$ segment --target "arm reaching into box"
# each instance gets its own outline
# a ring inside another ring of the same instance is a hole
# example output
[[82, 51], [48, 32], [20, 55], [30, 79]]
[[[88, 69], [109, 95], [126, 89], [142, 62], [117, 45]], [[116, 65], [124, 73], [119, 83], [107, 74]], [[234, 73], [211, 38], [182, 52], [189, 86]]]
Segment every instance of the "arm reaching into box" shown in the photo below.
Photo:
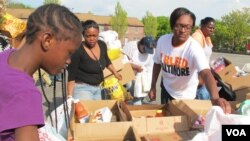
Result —
[[156, 85], [159, 74], [161, 69], [161, 65], [159, 64], [154, 63], [152, 77], [151, 88], [149, 94], [148, 94], [150, 99], [153, 100], [157, 99], [156, 98]]
[[217, 105], [221, 106], [221, 107], [225, 113], [231, 113], [231, 107], [228, 101], [223, 98], [220, 98], [217, 90], [216, 83], [214, 77], [213, 77], [211, 72], [210, 69], [205, 69], [200, 72], [200, 75], [205, 82], [205, 84], [209, 92], [211, 97], [211, 101], [213, 105]]
[[112, 73], [118, 80], [122, 80], [122, 78], [121, 74], [118, 73], [115, 69], [113, 65], [114, 64], [111, 64], [107, 67], [110, 72], [112, 72]]

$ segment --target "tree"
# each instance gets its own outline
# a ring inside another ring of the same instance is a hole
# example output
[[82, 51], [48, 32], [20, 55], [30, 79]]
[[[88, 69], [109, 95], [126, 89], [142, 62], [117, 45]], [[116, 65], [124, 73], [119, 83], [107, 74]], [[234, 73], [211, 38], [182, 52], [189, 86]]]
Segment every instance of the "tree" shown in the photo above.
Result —
[[215, 25], [215, 32], [213, 37], [212, 35], [212, 39], [213, 43], [215, 49], [224, 48], [230, 48], [229, 42], [228, 42], [230, 39], [231, 33], [227, 26], [226, 25], [226, 24], [219, 20], [216, 20]]
[[9, 8], [17, 8], [28, 9], [32, 9], [32, 7], [28, 5], [26, 5], [20, 2], [12, 2], [7, 0], [6, 3], [6, 7]]
[[118, 1], [115, 9], [115, 15], [111, 17], [111, 21], [110, 22], [112, 30], [116, 31], [118, 33], [119, 37], [119, 39], [123, 39], [127, 30], [128, 25], [127, 18], [127, 12], [124, 10], [123, 9], [120, 4]]
[[171, 31], [169, 20], [169, 18], [164, 16], [158, 16], [157, 19], [158, 26], [157, 27], [157, 38], [158, 38], [162, 35], [167, 34], [165, 33], [170, 33]]
[[52, 3], [59, 4], [61, 3], [61, 0], [44, 0], [44, 3], [42, 4], [48, 4]]
[[149, 11], [147, 11], [145, 16], [143, 17], [142, 21], [144, 25], [144, 31], [145, 35], [154, 37], [154, 39], [157, 35], [157, 18], [152, 15]]
[[247, 38], [250, 34], [250, 8], [243, 8], [240, 10], [236, 10], [229, 13], [229, 14], [222, 17], [222, 21], [230, 32], [228, 39], [228, 41], [230, 44], [233, 50], [238, 51], [245, 51], [246, 48], [245, 48], [247, 40]]

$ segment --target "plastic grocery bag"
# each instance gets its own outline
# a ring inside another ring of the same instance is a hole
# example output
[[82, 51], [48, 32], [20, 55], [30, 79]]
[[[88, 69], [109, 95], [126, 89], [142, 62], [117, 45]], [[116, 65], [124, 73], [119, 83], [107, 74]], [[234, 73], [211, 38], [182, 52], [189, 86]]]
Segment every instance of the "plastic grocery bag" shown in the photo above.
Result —
[[124, 87], [120, 84], [117, 78], [113, 77], [109, 78], [106, 78], [104, 81], [103, 88], [107, 90], [108, 90], [109, 94], [111, 98], [112, 99], [114, 100], [125, 101], [125, 95], [126, 91]]
[[[57, 130], [60, 135], [62, 135], [66, 140], [67, 136], [67, 131], [68, 129], [66, 124], [66, 120], [65, 115], [67, 115], [64, 110], [64, 105], [62, 104], [55, 109], [57, 110], [52, 111], [50, 115], [52, 118], [52, 124], [49, 116], [46, 121], [50, 124], [54, 126]], [[67, 101], [68, 108], [69, 120], [69, 121], [67, 121], [68, 122], [69, 122], [73, 115], [74, 111], [73, 113], [72, 110], [73, 98], [68, 98], [70, 99], [66, 99], [68, 100], [64, 103], [65, 105]], [[56, 120], [57, 122], [57, 129], [56, 126]]]
[[206, 115], [206, 118], [204, 132], [199, 133], [191, 140], [194, 141], [221, 141], [222, 137], [221, 133], [222, 133], [221, 125], [232, 124], [238, 125], [243, 124], [249, 124], [250, 126], [250, 116], [241, 115], [233, 114], [225, 114], [220, 106], [212, 106], [212, 107], [208, 112]]
[[247, 73], [250, 73], [250, 63], [248, 63], [244, 64], [244, 66], [242, 68], [243, 71]]
[[66, 139], [58, 133], [57, 133], [56, 129], [49, 124], [45, 122], [45, 126], [42, 127], [38, 129], [39, 139], [41, 141], [66, 141]]
[[118, 34], [117, 32], [112, 30], [107, 30], [109, 31], [103, 31], [99, 33], [99, 39], [105, 42], [107, 46], [108, 50], [107, 49], [108, 57], [112, 60], [114, 60], [120, 57], [121, 55], [121, 49], [122, 47], [121, 42], [118, 38]]

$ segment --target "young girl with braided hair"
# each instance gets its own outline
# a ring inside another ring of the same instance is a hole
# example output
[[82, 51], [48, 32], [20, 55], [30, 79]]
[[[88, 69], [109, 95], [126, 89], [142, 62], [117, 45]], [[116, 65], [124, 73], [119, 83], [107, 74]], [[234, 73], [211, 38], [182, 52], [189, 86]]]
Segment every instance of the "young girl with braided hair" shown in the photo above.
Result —
[[0, 141], [11, 141], [15, 140], [20, 141], [39, 141], [38, 128], [44, 125], [44, 118], [42, 106], [42, 95], [36, 86], [32, 77], [33, 74], [37, 69], [42, 68], [50, 74], [54, 75], [61, 72], [71, 61], [70, 59], [75, 50], [80, 46], [82, 38], [81, 34], [82, 30], [81, 24], [78, 18], [68, 9], [66, 7], [54, 4], [47, 4], [49, 5], [44, 5], [36, 9], [29, 17], [27, 23], [27, 27], [25, 35], [26, 40], [20, 49], [10, 49], [5, 51], [0, 54], [0, 78], [1, 76], [0, 86]]

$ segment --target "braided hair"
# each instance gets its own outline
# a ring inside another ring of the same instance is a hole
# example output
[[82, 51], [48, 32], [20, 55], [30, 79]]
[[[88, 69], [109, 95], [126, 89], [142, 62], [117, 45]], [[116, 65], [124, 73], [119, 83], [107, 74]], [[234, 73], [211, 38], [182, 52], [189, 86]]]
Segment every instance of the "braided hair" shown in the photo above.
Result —
[[35, 10], [29, 17], [27, 22], [26, 37], [26, 42], [30, 44], [34, 41], [36, 37], [38, 32], [47, 29], [49, 29], [54, 36], [59, 40], [66, 40], [71, 39], [80, 34], [81, 34], [82, 30], [81, 24], [79, 19], [67, 8], [66, 7], [55, 4], [48, 4], [40, 7]]

